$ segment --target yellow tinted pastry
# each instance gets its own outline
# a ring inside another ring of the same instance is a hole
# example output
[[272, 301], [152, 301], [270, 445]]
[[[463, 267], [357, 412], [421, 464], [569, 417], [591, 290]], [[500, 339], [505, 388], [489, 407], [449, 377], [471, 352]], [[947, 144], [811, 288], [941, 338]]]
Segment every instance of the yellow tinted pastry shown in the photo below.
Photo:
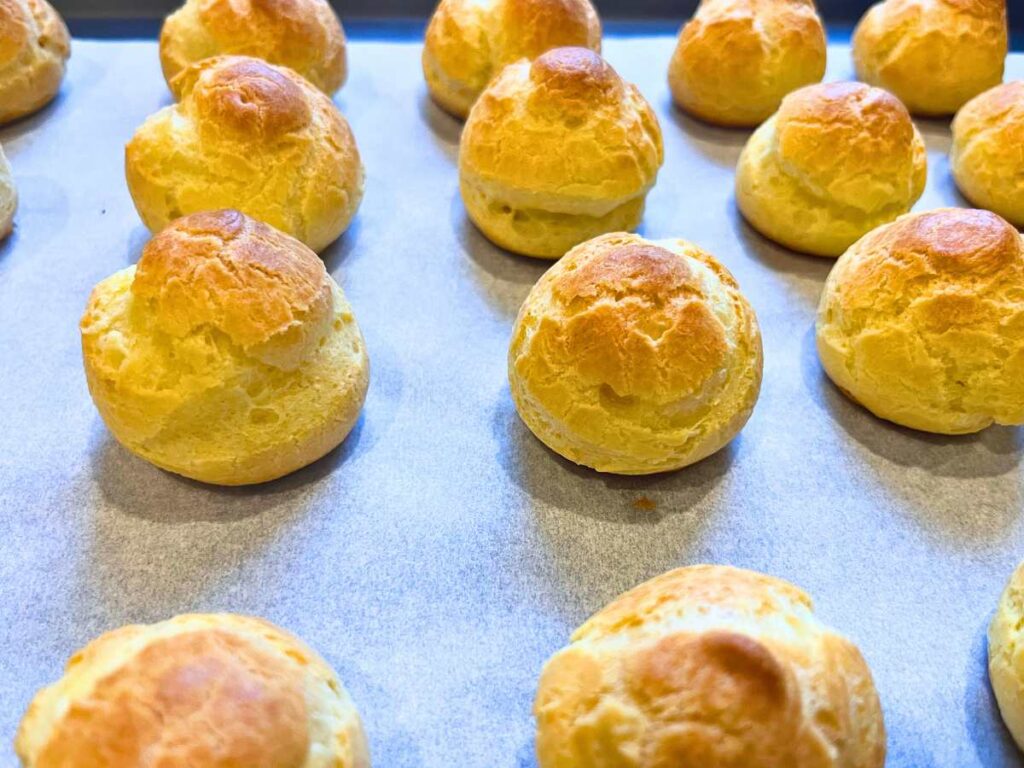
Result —
[[585, 47], [600, 52], [601, 27], [599, 18], [589, 0], [441, 0], [431, 19], [426, 32], [422, 64], [428, 88], [435, 101], [453, 115], [464, 119], [485, 87], [505, 66], [523, 58], [532, 59], [553, 48], [571, 46]]
[[817, 344], [824, 370], [843, 392], [880, 417], [914, 429], [946, 434], [973, 433], [993, 424], [1024, 424], [1024, 244], [1016, 229], [991, 212], [966, 209], [942, 209], [906, 216], [865, 236], [837, 261], [825, 285], [818, 313]]
[[882, 712], [869, 669], [856, 646], [827, 627], [814, 615], [811, 600], [802, 590], [778, 578], [729, 567], [702, 565], [675, 570], [651, 580], [616, 599], [574, 632], [571, 644], [551, 657], [542, 672], [535, 703], [539, 768], [595, 768], [620, 764], [638, 768], [659, 768], [663, 766], [733, 768], [882, 768], [885, 761], [885, 732]]
[[952, 124], [951, 168], [958, 187], [973, 204], [993, 211], [1020, 228], [1024, 227], [1024, 106], [1024, 81], [1015, 81], [995, 87], [969, 101], [957, 114]]
[[11, 233], [13, 226], [13, 221], [17, 206], [17, 194], [10, 165], [0, 146], [0, 239], [4, 238]]
[[762, 371], [762, 346], [756, 316], [728, 271], [710, 255], [683, 240], [649, 241], [635, 235], [620, 233], [597, 238], [573, 249], [541, 278], [525, 300], [515, 325], [509, 353], [509, 379], [513, 400], [524, 423], [541, 441], [566, 458], [601, 471], [623, 474], [646, 474], [677, 469], [703, 459], [726, 445], [747, 422], [758, 396]]
[[342, 26], [327, 0], [250, 0], [240, 3], [235, 0], [186, 0], [185, 4], [166, 19], [160, 34], [160, 55], [163, 71], [168, 83], [189, 65], [206, 58], [221, 55], [242, 55], [255, 57], [292, 69], [328, 95], [335, 93], [346, 80], [346, 43]]
[[578, 243], [607, 232], [636, 229], [642, 218], [646, 194], [653, 186], [663, 159], [662, 137], [655, 113], [633, 85], [627, 83], [596, 53], [583, 48], [559, 48], [531, 61], [523, 60], [507, 67], [477, 101], [461, 135], [459, 163], [461, 196], [471, 219], [491, 241], [508, 250], [535, 257], [558, 258]]
[[157, 112], [140, 127], [126, 147], [126, 172], [129, 189], [142, 220], [156, 233], [180, 215], [221, 208], [236, 208], [297, 238], [316, 251], [322, 251], [347, 228], [363, 196], [364, 173], [356, 143], [349, 126], [328, 97], [292, 71], [249, 57], [219, 57], [205, 60], [184, 70], [171, 84], [181, 102]]
[[871, 7], [858, 24], [852, 38], [854, 64], [859, 79], [892, 92], [916, 115], [951, 115], [970, 98], [1001, 82], [1008, 48], [1008, 33], [1005, 0], [885, 0]]
[[826, 65], [826, 36], [812, 0], [702, 0], [693, 18], [682, 28], [669, 69], [669, 82], [675, 103], [685, 111], [705, 121], [728, 126], [756, 126], [773, 114], [786, 94], [800, 87], [821, 81]]
[[368, 360], [363, 340], [349, 304], [316, 255], [297, 241], [236, 211], [218, 211], [182, 217], [148, 243], [138, 264], [114, 274], [95, 287], [81, 322], [83, 356], [90, 392], [109, 429], [127, 449], [162, 468], [204, 482], [227, 485], [259, 483], [283, 476], [320, 458], [342, 442], [358, 418], [368, 385]]
[[70, 55], [70, 38], [67, 28], [57, 11], [45, 0], [0, 0], [0, 125], [35, 112], [50, 102], [58, 92], [65, 73], [66, 62]]
[[989, 677], [1003, 720], [1017, 745], [1024, 750], [1024, 563], [1013, 573], [1002, 594], [988, 631], [988, 665]]
[[805, 87], [786, 96], [778, 112], [756, 130], [742, 151], [736, 175], [736, 198], [740, 211], [752, 226], [767, 237], [792, 249], [822, 256], [837, 257], [862, 235], [908, 211], [923, 192], [927, 174], [926, 151], [921, 137], [902, 104], [886, 91], [857, 83], [831, 83]]
[[18, 730], [15, 746], [24, 768], [137, 768], [141, 766], [187, 766], [191, 768], [370, 768], [367, 746], [358, 712], [333, 670], [301, 640], [260, 619], [226, 614], [181, 616], [149, 626], [130, 625], [103, 635], [72, 656], [61, 679], [35, 696]]

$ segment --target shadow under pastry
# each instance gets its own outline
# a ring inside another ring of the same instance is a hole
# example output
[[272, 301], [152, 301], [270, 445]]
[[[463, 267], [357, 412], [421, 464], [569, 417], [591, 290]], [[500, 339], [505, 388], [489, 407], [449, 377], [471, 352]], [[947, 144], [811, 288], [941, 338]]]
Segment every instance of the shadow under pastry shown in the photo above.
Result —
[[450, 206], [450, 222], [462, 250], [467, 255], [476, 288], [489, 304], [500, 309], [505, 317], [514, 318], [530, 290], [545, 272], [554, 264], [554, 260], [533, 258], [512, 253], [493, 244], [486, 237], [471, 221], [462, 202], [460, 194], [456, 192]]
[[728, 127], [718, 126], [691, 116], [683, 110], [669, 97], [664, 101], [662, 114], [668, 116], [683, 138], [683, 141], [706, 161], [722, 168], [735, 169], [740, 155], [754, 128]]
[[418, 100], [418, 111], [421, 118], [430, 131], [438, 147], [446, 154], [453, 164], [457, 163], [460, 138], [463, 126], [463, 122], [449, 114], [436, 104], [424, 87], [421, 91]]
[[[554, 582], [554, 594], [571, 596], [557, 601], [552, 610], [564, 613], [568, 605], [583, 605], [585, 615], [632, 586], [675, 566], [689, 562], [699, 546], [715, 505], [704, 501], [725, 476], [741, 448], [739, 436], [720, 451], [698, 463], [674, 472], [638, 477], [602, 474], [564, 459], [536, 439], [519, 418], [507, 387], [502, 388], [493, 412], [492, 427], [499, 466], [520, 493], [510, 504], [523, 504], [523, 527], [519, 551], [507, 554], [513, 561], [506, 566], [516, 574], [525, 569], [541, 572], [526, 579]], [[565, 615], [567, 621], [579, 621], [579, 614]]]

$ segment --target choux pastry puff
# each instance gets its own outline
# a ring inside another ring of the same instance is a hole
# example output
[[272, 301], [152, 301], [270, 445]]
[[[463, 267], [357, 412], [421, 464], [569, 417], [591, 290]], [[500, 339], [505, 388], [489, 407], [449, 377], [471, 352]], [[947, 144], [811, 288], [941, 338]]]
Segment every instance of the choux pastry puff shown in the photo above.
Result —
[[989, 679], [1003, 720], [1018, 747], [1024, 751], [1024, 562], [1017, 567], [1004, 589], [988, 630], [988, 665]]
[[800, 87], [821, 81], [826, 69], [826, 38], [824, 28], [812, 0], [702, 0], [693, 18], [682, 28], [669, 69], [669, 83], [675, 103], [683, 110], [704, 121], [727, 126], [756, 126], [773, 114], [786, 94]]
[[128, 626], [103, 634], [71, 657], [62, 678], [36, 695], [23, 719], [14, 746], [24, 768], [141, 768], [151, 766], [190, 768], [370, 768], [366, 737], [355, 705], [329, 665], [298, 638], [263, 620], [230, 614], [182, 615], [157, 624]]
[[12, 232], [14, 216], [17, 208], [18, 198], [11, 167], [0, 145], [0, 241], [5, 238]]
[[66, 64], [71, 52], [70, 35], [60, 15], [47, 0], [0, 0], [0, 124], [7, 123], [35, 112], [49, 103], [57, 94], [64, 78]]
[[363, 196], [364, 172], [353, 133], [328, 96], [291, 71], [254, 58], [229, 56], [206, 59], [185, 69], [171, 83], [179, 102], [152, 115], [137, 131], [126, 147], [126, 173], [130, 194], [143, 221], [155, 234], [181, 215], [231, 207], [280, 229], [319, 253], [346, 230]]
[[208, 483], [231, 485], [260, 483], [286, 475], [322, 457], [345, 439], [359, 416], [368, 386], [368, 359], [361, 333], [346, 299], [315, 254], [293, 238], [234, 210], [194, 214], [177, 220], [147, 244], [137, 266], [121, 270], [95, 286], [81, 321], [82, 351], [90, 394], [112, 434], [130, 451], [163, 469]]
[[1024, 81], [1019, 80], [997, 86], [972, 99], [958, 112], [952, 123], [951, 168], [956, 183], [963, 195], [975, 205], [995, 212], [1019, 228], [1024, 228], [1024, 106]]
[[683, 468], [716, 452], [733, 439], [749, 418], [759, 393], [762, 373], [762, 345], [756, 316], [729, 272], [712, 256], [684, 240], [649, 241], [635, 235], [620, 233], [598, 237], [573, 249], [541, 278], [526, 298], [514, 326], [509, 353], [509, 381], [513, 400], [521, 418], [538, 439], [567, 459], [605, 473], [648, 474]]
[[166, 18], [161, 30], [159, 48], [163, 73], [168, 83], [190, 65], [207, 58], [226, 54], [251, 56], [291, 69], [328, 95], [332, 95], [345, 83], [347, 72], [346, 39], [340, 22], [328, 0], [249, 0], [241, 4], [233, 0], [186, 0], [183, 6]]
[[909, 428], [943, 434], [975, 433], [993, 424], [1024, 425], [1024, 245], [1021, 235], [1003, 219], [988, 211], [954, 208], [907, 215], [864, 236], [837, 261], [825, 283], [817, 316], [817, 347], [824, 370], [841, 391], [879, 417]]
[[881, 708], [869, 668], [855, 645], [816, 618], [810, 598], [797, 587], [774, 577], [726, 566], [700, 565], [675, 570], [653, 579], [620, 596], [577, 629], [567, 647], [557, 652], [546, 664], [540, 678], [534, 708], [537, 724], [536, 744], [539, 768], [604, 768], [611, 765], [646, 768], [883, 768], [886, 752], [886, 736]]
[[736, 202], [745, 219], [763, 235], [791, 249], [819, 256], [837, 257], [864, 234], [908, 211], [924, 191], [927, 172], [925, 144], [904, 106], [888, 92], [858, 83], [839, 82], [808, 86], [787, 95], [777, 113], [755, 130], [741, 153], [736, 174]]
[[852, 39], [853, 60], [858, 79], [891, 92], [902, 101], [914, 115], [939, 116], [952, 114], [971, 98], [1001, 82], [1008, 48], [1006, 0], [885, 0], [871, 7], [856, 26]]
[[597, 13], [589, 0], [441, 0], [428, 24], [422, 57], [422, 66], [429, 92], [437, 104], [456, 117], [464, 119], [485, 87], [505, 66], [523, 58], [532, 59], [554, 48], [578, 46], [601, 52], [601, 25]]
[[604, 233], [636, 229], [642, 218], [646, 195], [654, 184], [663, 161], [662, 135], [655, 113], [634, 85], [625, 82], [598, 54], [583, 48], [561, 48], [549, 51], [532, 62], [524, 59], [505, 68], [477, 101], [464, 128], [460, 142], [459, 163], [461, 195], [471, 221], [494, 243], [516, 253], [543, 258], [558, 258], [575, 245]]

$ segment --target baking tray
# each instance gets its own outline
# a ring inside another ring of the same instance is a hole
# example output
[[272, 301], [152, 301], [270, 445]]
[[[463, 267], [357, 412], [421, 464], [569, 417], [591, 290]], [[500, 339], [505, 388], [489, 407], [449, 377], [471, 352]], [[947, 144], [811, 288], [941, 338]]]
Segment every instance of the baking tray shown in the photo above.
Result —
[[[734, 272], [763, 324], [766, 365], [761, 401], [740, 437], [718, 455], [674, 474], [637, 480], [602, 476], [563, 461], [536, 441], [517, 419], [506, 384], [506, 349], [517, 308], [546, 265], [493, 248], [467, 221], [456, 189], [459, 124], [436, 109], [424, 94], [417, 41], [353, 40], [350, 79], [337, 102], [354, 127], [368, 173], [365, 199], [351, 230], [324, 257], [350, 298], [367, 341], [373, 375], [363, 418], [341, 449], [290, 478], [252, 489], [221, 490], [178, 479], [131, 456], [112, 440], [90, 402], [80, 364], [78, 320], [93, 284], [136, 260], [146, 238], [123, 181], [123, 145], [148, 114], [169, 103], [153, 42], [76, 42], [65, 88], [52, 108], [0, 132], [22, 196], [16, 231], [0, 250], [0, 765], [15, 765], [10, 739], [34, 690], [56, 678], [69, 654], [99, 633], [125, 623], [156, 621], [180, 612], [228, 610], [264, 616], [302, 635], [334, 664], [360, 707], [378, 768], [534, 767], [531, 705], [540, 666], [580, 622], [623, 590], [676, 565], [711, 561], [758, 569], [792, 580], [814, 596], [821, 617], [856, 640], [874, 671], [889, 728], [889, 766], [1005, 767], [1019, 763], [994, 707], [985, 672], [985, 629], [1004, 583], [1023, 554], [1021, 432], [997, 427], [972, 437], [928, 437], [882, 423], [846, 400], [824, 379], [815, 357], [812, 326], [817, 299], [831, 262], [788, 252], [761, 239], [738, 219], [732, 195], [733, 167], [748, 132], [712, 129], [672, 110], [665, 80], [671, 37], [608, 38], [605, 54], [624, 77], [637, 83], [660, 114], [667, 160], [649, 200], [643, 231], [648, 237], [687, 237], [716, 255]], [[947, 122], [920, 122], [929, 150], [930, 180], [917, 209], [962, 204], [949, 177]], [[849, 76], [849, 51], [831, 47], [831, 79]], [[1024, 56], [1013, 56], [1007, 76], [1024, 76]]]

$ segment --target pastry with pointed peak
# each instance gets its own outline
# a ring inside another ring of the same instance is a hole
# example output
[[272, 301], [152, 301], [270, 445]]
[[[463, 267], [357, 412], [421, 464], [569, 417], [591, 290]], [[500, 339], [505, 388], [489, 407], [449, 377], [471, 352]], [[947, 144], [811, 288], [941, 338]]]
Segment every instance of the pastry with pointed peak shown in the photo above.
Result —
[[118, 272], [95, 286], [81, 322], [82, 351], [90, 394], [112, 434], [130, 451], [161, 468], [203, 482], [224, 485], [258, 484], [286, 475], [319, 459], [342, 442], [356, 423], [367, 391], [369, 373], [366, 349], [350, 305], [317, 256], [298, 241], [235, 210], [191, 214], [176, 221], [147, 244], [137, 265]]
[[249, 57], [226, 56], [206, 59], [183, 70], [171, 83], [179, 102], [152, 115], [136, 132], [126, 148], [125, 164], [128, 186], [140, 216], [152, 232], [159, 232], [180, 215], [232, 207], [289, 234], [319, 253], [343, 233], [354, 216], [363, 196], [364, 172], [356, 142], [348, 124], [328, 96], [291, 70]]
[[726, 566], [698, 565], [667, 572], [629, 591], [598, 612], [573, 634], [570, 644], [548, 660], [541, 675], [534, 706], [537, 728], [536, 742], [539, 768], [602, 768], [606, 766], [705, 768], [882, 768], [885, 762], [886, 736], [881, 708], [869, 668], [855, 645], [823, 623], [814, 613], [811, 600], [802, 590], [778, 578]]
[[654, 184], [663, 161], [662, 134], [654, 112], [635, 86], [626, 82], [597, 54], [584, 48], [561, 48], [549, 51], [532, 62], [524, 59], [507, 67], [477, 101], [464, 128], [460, 142], [459, 161], [461, 195], [470, 219], [492, 242], [511, 251], [530, 256], [555, 259], [579, 243], [604, 233], [636, 229], [642, 218], [646, 196]]
[[578, 46], [601, 52], [601, 23], [590, 0], [441, 0], [428, 24], [422, 58], [423, 71], [431, 97], [444, 109], [456, 117], [465, 118], [476, 100], [491, 80], [506, 66], [522, 58], [532, 59], [556, 47]]

